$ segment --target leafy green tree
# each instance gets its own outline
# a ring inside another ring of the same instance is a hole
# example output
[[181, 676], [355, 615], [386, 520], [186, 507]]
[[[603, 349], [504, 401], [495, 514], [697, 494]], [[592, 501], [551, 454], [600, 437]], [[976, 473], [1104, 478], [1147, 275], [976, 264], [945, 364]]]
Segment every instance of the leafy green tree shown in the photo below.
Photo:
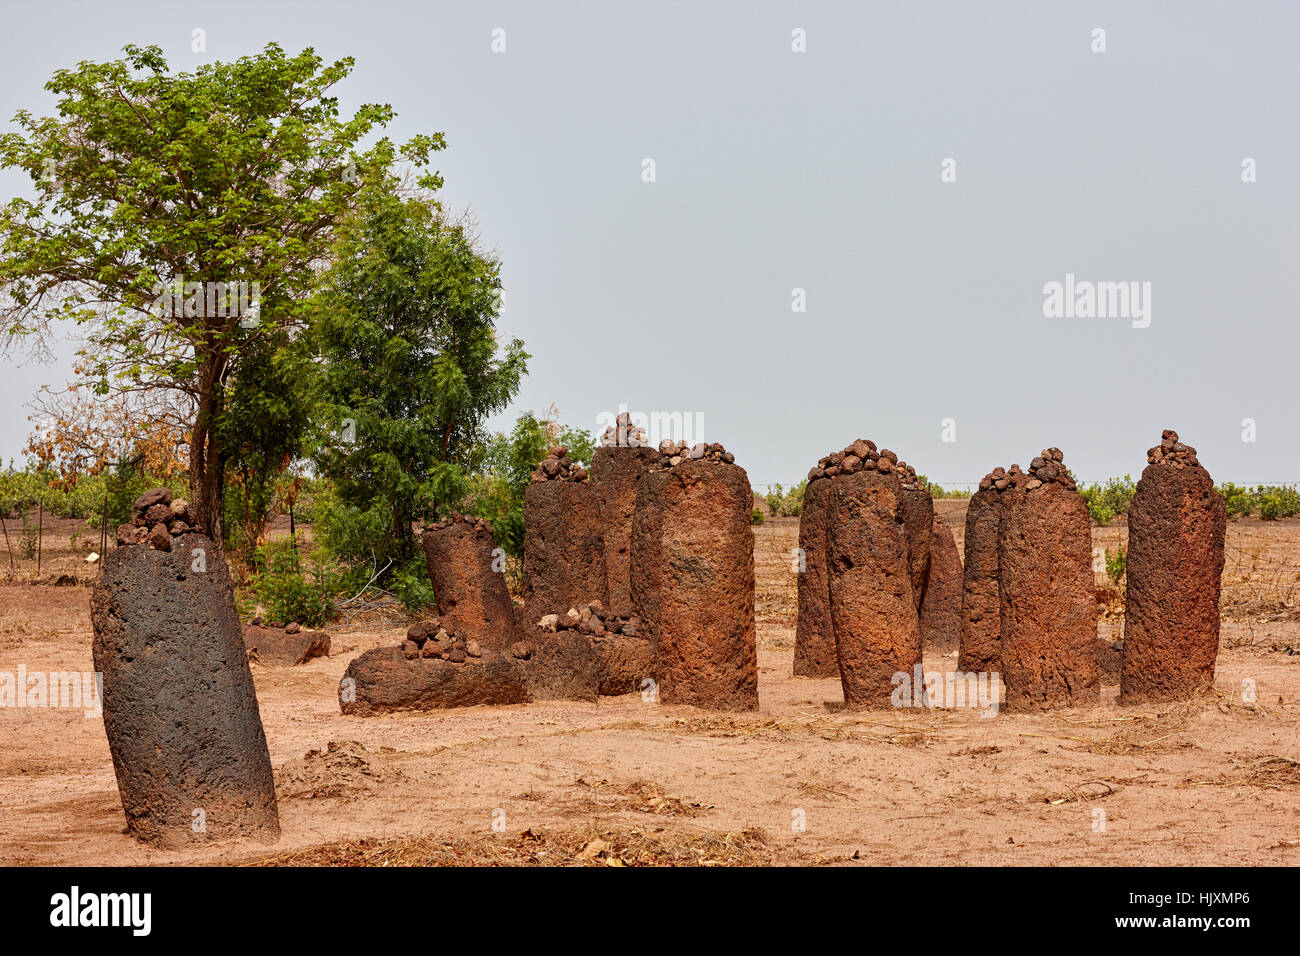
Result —
[[509, 435], [497, 434], [487, 444], [482, 462], [472, 482], [471, 512], [492, 522], [496, 543], [514, 558], [522, 558], [525, 532], [525, 495], [533, 471], [545, 457], [556, 439], [557, 430], [553, 423], [539, 419], [528, 411], [519, 416]]
[[[189, 444], [190, 495], [209, 534], [220, 534], [227, 455], [220, 426], [229, 378], [250, 345], [278, 328], [293, 328], [300, 320], [300, 307], [334, 238], [335, 227], [365, 182], [382, 177], [400, 159], [421, 169], [444, 144], [441, 134], [414, 137], [401, 153], [385, 138], [361, 152], [360, 142], [395, 116], [390, 106], [366, 104], [345, 120], [330, 90], [353, 70], [352, 58], [325, 64], [311, 48], [291, 57], [271, 43], [259, 54], [172, 75], [159, 47], [126, 46], [124, 59], [104, 63], [84, 62], [56, 73], [45, 88], [57, 97], [57, 117], [38, 118], [24, 109], [14, 117], [20, 131], [0, 136], [0, 166], [27, 171], [36, 197], [12, 199], [0, 216], [0, 334], [38, 348], [61, 319], [84, 324], [86, 336], [79, 369], [100, 394], [173, 390], [189, 398], [194, 414]], [[442, 183], [435, 173], [418, 180], [432, 190]]]
[[302, 339], [292, 340], [284, 328], [249, 343], [226, 387], [226, 398], [214, 430], [226, 454], [226, 519], [223, 523], [228, 541], [234, 541], [236, 532], [245, 544], [259, 546], [282, 484], [295, 478], [289, 471], [293, 462], [306, 452], [311, 424], [315, 367]]
[[567, 448], [567, 458], [589, 467], [591, 463], [597, 444], [593, 433], [589, 431], [572, 426], [564, 426], [559, 429], [556, 441]]
[[357, 213], [348, 219], [313, 310], [323, 416], [335, 435], [319, 457], [321, 473], [333, 482], [333, 499], [318, 518], [325, 542], [349, 560], [370, 556], [379, 564], [407, 565], [415, 552], [413, 521], [433, 519], [448, 508], [464, 507], [469, 487], [466, 475], [482, 457], [487, 417], [505, 408], [518, 389], [528, 358], [519, 339], [499, 347], [495, 326], [500, 286], [498, 261], [479, 252], [464, 225], [450, 222], [428, 195], [401, 195], [392, 179], [375, 180], [362, 191]]

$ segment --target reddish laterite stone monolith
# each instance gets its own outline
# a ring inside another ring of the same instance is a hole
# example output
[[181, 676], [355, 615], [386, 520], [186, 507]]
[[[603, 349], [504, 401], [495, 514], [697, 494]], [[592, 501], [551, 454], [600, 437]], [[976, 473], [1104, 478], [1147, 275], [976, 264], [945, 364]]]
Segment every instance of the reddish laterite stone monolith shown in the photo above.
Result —
[[934, 513], [933, 499], [929, 491], [907, 482], [905, 474], [899, 477], [903, 482], [901, 504], [909, 555], [909, 568], [914, 603], [920, 610], [930, 559], [930, 544], [933, 533]]
[[902, 506], [903, 488], [892, 472], [862, 471], [838, 477], [832, 484], [828, 522], [830, 608], [845, 704], [850, 708], [889, 707], [895, 673], [910, 673], [921, 658], [919, 622], [912, 591], [908, 544]]
[[1211, 477], [1170, 431], [1166, 431], [1164, 441], [1175, 443], [1146, 468], [1138, 484], [1128, 515], [1129, 536], [1127, 553], [1124, 651], [1121, 670], [1121, 699], [1123, 703], [1156, 702], [1185, 698], [1204, 692], [1213, 685], [1219, 642], [1220, 616], [1219, 605], [1226, 525], [1225, 499], [1215, 491]]
[[799, 524], [799, 543], [801, 566], [797, 579], [798, 610], [793, 665], [794, 676], [826, 678], [839, 676], [839, 669], [829, 605], [829, 583], [827, 565], [827, 526], [832, 478], [818, 478], [805, 485]]
[[647, 473], [639, 484], [636, 505], [637, 519], [632, 548], [633, 588], [640, 615], [650, 627], [659, 700], [666, 704], [688, 704], [720, 710], [752, 710], [758, 707], [754, 599], [753, 535], [751, 526], [752, 492], [745, 469], [719, 459], [722, 447], [710, 445], [701, 453], [713, 456], [712, 460], [673, 455], [667, 460], [679, 462]]
[[1002, 507], [1001, 491], [988, 486], [976, 492], [970, 499], [965, 520], [960, 617], [958, 670], [963, 672], [992, 673], [1000, 670], [1001, 618], [1000, 614], [998, 544]]
[[423, 541], [429, 574], [435, 593], [440, 614], [454, 616], [458, 635], [464, 640], [474, 640], [485, 649], [503, 651], [522, 638], [522, 631], [507, 589], [490, 524], [484, 521], [453, 515], [424, 530]]
[[146, 843], [173, 847], [194, 840], [248, 838], [269, 842], [279, 838], [278, 812], [268, 748], [235, 605], [231, 577], [221, 552], [208, 537], [194, 533], [174, 535], [165, 551], [143, 543], [121, 545], [106, 555], [91, 597], [94, 666], [103, 676], [103, 718], [129, 833]]
[[658, 457], [657, 451], [649, 446], [602, 446], [594, 451], [590, 473], [592, 482], [597, 490], [602, 516], [605, 581], [605, 603], [611, 613], [627, 617], [635, 612], [631, 580], [631, 542], [635, 520], [635, 502], [638, 483], [652, 461]]
[[605, 554], [599, 491], [591, 481], [551, 480], [531, 483], [525, 493], [524, 590], [524, 629], [533, 628], [542, 615], [566, 610], [594, 599], [604, 601], [606, 582]]
[[963, 568], [951, 529], [943, 519], [936, 516], [933, 521], [927, 573], [919, 620], [923, 648], [945, 654], [957, 649], [960, 634]]
[[1001, 626], [1001, 670], [1007, 710], [1020, 711], [1096, 705], [1100, 694], [1100, 659], [1096, 628], [1097, 610], [1093, 580], [1090, 522], [1085, 502], [1076, 490], [1060, 482], [1019, 475], [1013, 487], [1003, 492], [1005, 513], [999, 543], [999, 583]]

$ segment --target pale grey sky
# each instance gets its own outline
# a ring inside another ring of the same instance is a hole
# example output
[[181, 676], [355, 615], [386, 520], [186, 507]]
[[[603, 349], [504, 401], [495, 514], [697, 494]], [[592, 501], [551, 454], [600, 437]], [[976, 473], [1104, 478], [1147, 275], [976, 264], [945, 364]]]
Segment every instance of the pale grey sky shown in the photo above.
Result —
[[[50, 112], [43, 85], [57, 68], [117, 57], [125, 43], [162, 45], [174, 70], [254, 52], [273, 39], [292, 53], [311, 45], [325, 57], [355, 56], [356, 72], [339, 90], [345, 111], [370, 100], [394, 106], [393, 138], [445, 130], [450, 148], [437, 159], [452, 207], [471, 206], [504, 263], [503, 333], [523, 337], [534, 359], [515, 407], [495, 423], [506, 428], [519, 410], [557, 405], [564, 422], [589, 427], [621, 401], [636, 411], [702, 413], [706, 439], [725, 443], [756, 483], [798, 481], [818, 457], [862, 435], [889, 447], [938, 482], [963, 483], [1055, 444], [1083, 480], [1140, 472], [1163, 427], [1177, 428], [1218, 481], [1300, 481], [1296, 427], [1300, 225], [1299, 4], [1235, 2], [1165, 4], [992, 2], [726, 3], [138, 2], [3, 3], [6, 50], [0, 65], [0, 122], [21, 108]], [[1073, 272], [1079, 280], [1150, 282], [1150, 326], [1121, 319], [1044, 318], [1044, 286]], [[0, 455], [15, 456], [29, 430], [24, 405], [40, 384], [66, 381], [66, 366], [16, 366], [0, 356]], [[0, 197], [27, 190], [23, 177], [2, 173]], [[206, 30], [206, 53], [191, 52], [193, 29]], [[792, 312], [793, 289], [805, 289], [807, 312]], [[806, 53], [791, 51], [794, 29], [806, 30]], [[505, 29], [506, 53], [492, 52], [493, 29]], [[1244, 159], [1254, 159], [1257, 182], [1242, 183]], [[643, 159], [655, 160], [656, 182], [642, 182]], [[945, 159], [956, 160], [956, 182], [941, 181]], [[1255, 420], [1257, 441], [1242, 441], [1244, 418]], [[955, 419], [956, 441], [945, 442], [941, 422]], [[1095, 28], [1105, 29], [1105, 52], [1093, 52]]]

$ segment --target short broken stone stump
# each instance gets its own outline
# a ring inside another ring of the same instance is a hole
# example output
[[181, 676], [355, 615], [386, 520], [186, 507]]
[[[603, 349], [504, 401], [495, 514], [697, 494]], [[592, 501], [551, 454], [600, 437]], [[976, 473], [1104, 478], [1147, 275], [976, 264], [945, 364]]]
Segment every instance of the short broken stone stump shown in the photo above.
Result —
[[650, 640], [638, 637], [609, 636], [593, 641], [598, 659], [599, 691], [600, 696], [616, 696], [647, 691], [653, 678], [654, 659]]
[[340, 709], [344, 715], [366, 716], [404, 710], [426, 711], [483, 704], [507, 704], [526, 703], [529, 699], [527, 675], [523, 663], [507, 655], [485, 650], [481, 658], [468, 658], [461, 663], [435, 658], [406, 659], [401, 646], [385, 646], [366, 651], [350, 662], [339, 688]]
[[435, 593], [440, 614], [455, 616], [458, 636], [465, 640], [475, 640], [485, 649], [503, 651], [522, 638], [522, 633], [516, 611], [510, 598], [502, 571], [494, 557], [495, 542], [491, 533], [471, 521], [453, 521], [445, 526], [426, 529], [422, 537], [429, 574]]
[[550, 633], [536, 631], [529, 637], [534, 649], [525, 664], [528, 690], [532, 700], [596, 700], [599, 695], [600, 677], [600, 662], [592, 637], [575, 631], [561, 631]]
[[314, 658], [328, 656], [332, 637], [326, 632], [301, 629], [291, 633], [287, 629], [262, 626], [247, 623], [241, 628], [244, 646], [251, 661], [271, 666], [291, 666], [303, 664]]
[[280, 834], [271, 763], [226, 562], [209, 538], [189, 532], [174, 538], [166, 552], [135, 544], [118, 547], [107, 555], [91, 598], [94, 667], [103, 674], [103, 717], [129, 833], [145, 842], [174, 847], [192, 840], [247, 838], [271, 842]]

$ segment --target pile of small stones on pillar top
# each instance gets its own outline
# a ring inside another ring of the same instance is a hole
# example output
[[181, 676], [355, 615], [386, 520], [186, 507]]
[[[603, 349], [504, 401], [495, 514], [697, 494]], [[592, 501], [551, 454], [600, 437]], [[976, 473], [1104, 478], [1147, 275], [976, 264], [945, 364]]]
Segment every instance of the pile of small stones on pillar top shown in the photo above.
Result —
[[446, 615], [413, 624], [408, 629], [406, 638], [402, 646], [406, 659], [422, 658], [447, 660], [453, 663], [464, 663], [470, 658], [480, 658], [483, 652], [476, 641], [456, 637], [456, 623], [453, 615]]
[[1160, 444], [1148, 450], [1147, 455], [1149, 464], [1167, 464], [1182, 468], [1190, 467], [1195, 468], [1200, 467], [1195, 447], [1180, 442], [1176, 431], [1166, 428], [1162, 433], [1162, 439]]
[[577, 608], [571, 608], [564, 614], [545, 614], [535, 623], [540, 630], [550, 633], [561, 631], [575, 631], [598, 638], [609, 636], [643, 637], [641, 617], [634, 615], [617, 615], [606, 609], [601, 601], [593, 600]]
[[918, 480], [917, 474], [914, 468], [904, 461], [899, 461], [895, 467], [894, 470], [898, 475], [905, 490], [924, 490]]
[[649, 443], [646, 430], [642, 427], [632, 425], [630, 413], [623, 412], [618, 414], [615, 425], [606, 427], [600, 438], [600, 444], [604, 447], [649, 447]]
[[1001, 491], [1005, 490], [1013, 484], [1017, 478], [1023, 474], [1022, 470], [1018, 464], [1012, 464], [1008, 470], [999, 466], [995, 468], [979, 482], [979, 490], [991, 490]]
[[1028, 472], [1030, 479], [1025, 486], [1027, 490], [1033, 490], [1048, 482], [1058, 482], [1070, 491], [1076, 490], [1076, 484], [1063, 463], [1063, 452], [1057, 447], [1042, 449], [1041, 455], [1033, 459]]
[[172, 547], [172, 538], [195, 530], [196, 518], [185, 499], [173, 499], [170, 489], [158, 488], [147, 492], [133, 502], [131, 523], [118, 526], [116, 538], [118, 545], [146, 545], [150, 548], [169, 552]]
[[904, 481], [915, 483], [916, 472], [904, 462], [900, 462], [896, 453], [886, 448], [878, 449], [874, 442], [859, 438], [842, 450], [834, 452], [820, 459], [817, 465], [808, 472], [808, 480], [851, 474], [861, 471], [879, 471], [886, 474], [897, 472]]
[[700, 460], [716, 463], [734, 464], [735, 456], [726, 450], [721, 443], [712, 443], [698, 442], [690, 446], [684, 441], [679, 442], [672, 439], [664, 439], [659, 443], [659, 458], [650, 464], [649, 470], [660, 471], [675, 467], [685, 461]]
[[472, 526], [474, 531], [481, 532], [492, 535], [492, 523], [486, 519], [467, 516], [453, 511], [434, 523], [426, 526], [425, 530], [442, 530], [457, 524], [467, 524]]
[[563, 481], [582, 482], [588, 479], [588, 471], [584, 466], [568, 458], [568, 447], [563, 445], [556, 445], [551, 447], [546, 457], [531, 474], [530, 480], [533, 484], [548, 481]]

